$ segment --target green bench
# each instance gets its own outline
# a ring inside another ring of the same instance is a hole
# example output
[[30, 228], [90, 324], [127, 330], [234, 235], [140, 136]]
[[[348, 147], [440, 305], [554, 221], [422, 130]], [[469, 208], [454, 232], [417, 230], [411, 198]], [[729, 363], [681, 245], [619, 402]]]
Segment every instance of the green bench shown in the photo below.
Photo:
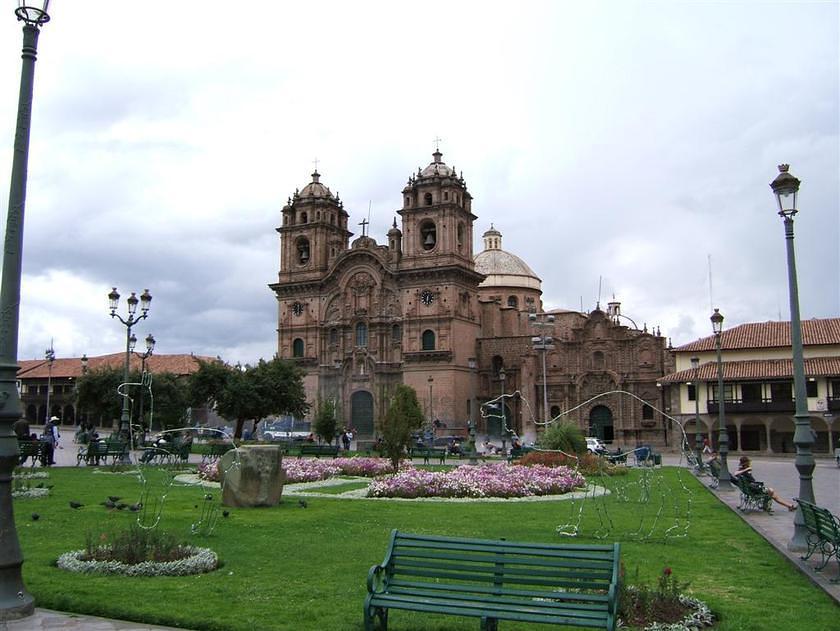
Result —
[[109, 437], [107, 440], [94, 441], [80, 447], [77, 453], [77, 467], [84, 460], [87, 465], [98, 465], [101, 463], [107, 463], [108, 458], [112, 458], [112, 465], [116, 465], [118, 462], [123, 460], [128, 453], [128, 444], [126, 441]]
[[[817, 566], [816, 571], [821, 571], [833, 557], [840, 565], [840, 525], [837, 518], [829, 511], [805, 500], [797, 499], [808, 534], [806, 540], [808, 548], [802, 559], [809, 559], [815, 551], [819, 550], [822, 556], [820, 565]], [[840, 582], [840, 574], [830, 582]]]
[[24, 465], [27, 459], [31, 459], [29, 467], [34, 467], [36, 462], [40, 462], [41, 466], [47, 466], [48, 442], [37, 440], [18, 440], [19, 465]]
[[339, 452], [339, 448], [337, 445], [315, 444], [302, 444], [299, 448], [299, 457], [306, 456], [313, 456], [318, 457], [325, 456], [329, 456], [336, 458]]
[[382, 629], [387, 629], [388, 610], [395, 609], [481, 618], [481, 630], [496, 631], [499, 620], [507, 620], [615, 630], [617, 621], [620, 544], [605, 545], [529, 543], [410, 534], [392, 530], [384, 561], [370, 569], [367, 580], [368, 593], [364, 605], [364, 631], [372, 631], [377, 617]]
[[202, 454], [202, 464], [210, 462], [214, 462], [230, 450], [234, 448], [233, 444], [229, 442], [211, 442], [206, 445]]
[[734, 483], [740, 492], [740, 500], [738, 508], [742, 511], [755, 510], [760, 510], [766, 512], [771, 512], [772, 498], [764, 489], [762, 484], [759, 488], [753, 485], [743, 477], [738, 476], [731, 478]]
[[529, 453], [530, 453], [536, 450], [532, 447], [523, 446], [521, 447], [512, 447], [509, 452], [508, 461], [512, 461], [520, 458]]

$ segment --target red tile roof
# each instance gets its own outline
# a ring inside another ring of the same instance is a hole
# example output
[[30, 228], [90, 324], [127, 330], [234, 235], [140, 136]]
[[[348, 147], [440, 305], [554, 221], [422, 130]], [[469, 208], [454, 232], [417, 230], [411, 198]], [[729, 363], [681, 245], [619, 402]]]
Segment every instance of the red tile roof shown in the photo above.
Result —
[[[790, 347], [790, 321], [778, 321], [776, 322], [752, 323], [743, 324], [730, 329], [724, 329], [721, 334], [721, 347], [725, 350], [754, 349], [759, 348]], [[840, 344], [840, 318], [803, 320], [801, 323], [803, 346], [809, 346]], [[676, 352], [698, 352], [715, 350], [715, 336], [713, 335], [689, 343], [673, 350]]]
[[[728, 381], [745, 381], [782, 378], [793, 378], [792, 359], [756, 359], [758, 360], [728, 361], [723, 363], [724, 371], [724, 379]], [[699, 375], [691, 368], [669, 374], [659, 380], [660, 383], [682, 383], [696, 381], [709, 382], [717, 379], [717, 363], [713, 361], [699, 365]], [[840, 357], [818, 357], [804, 360], [805, 376], [810, 377], [840, 377]]]
[[[178, 375], [188, 375], [198, 370], [198, 360], [209, 361], [217, 361], [216, 358], [186, 354], [175, 355], [153, 355], [146, 360], [146, 367], [150, 372], [157, 373], [169, 372]], [[80, 358], [57, 358], [53, 363], [51, 374], [52, 378], [79, 378], [82, 374], [82, 366]], [[50, 374], [49, 366], [46, 360], [23, 360], [19, 362], [18, 379], [48, 378]], [[88, 370], [94, 370], [104, 367], [108, 367], [121, 369], [124, 364], [125, 353], [117, 353], [96, 357], [90, 357], [88, 361]], [[141, 359], [133, 354], [130, 359], [130, 366], [132, 370], [141, 370]]]

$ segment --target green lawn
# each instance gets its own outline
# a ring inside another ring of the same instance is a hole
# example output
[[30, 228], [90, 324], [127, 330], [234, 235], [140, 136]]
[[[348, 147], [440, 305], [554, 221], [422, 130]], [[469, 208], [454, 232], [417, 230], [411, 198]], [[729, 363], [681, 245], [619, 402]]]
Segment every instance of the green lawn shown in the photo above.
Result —
[[[86, 534], [126, 526], [134, 514], [107, 510], [98, 504], [111, 494], [133, 503], [140, 495], [136, 478], [126, 475], [94, 474], [90, 468], [51, 470], [49, 484], [55, 484], [49, 499], [15, 500], [15, 516], [25, 558], [24, 579], [40, 607], [196, 629], [315, 629], [322, 630], [361, 629], [368, 567], [382, 560], [391, 528], [416, 532], [513, 540], [605, 542], [622, 541], [622, 557], [630, 577], [638, 570], [641, 577], [652, 583], [666, 565], [721, 617], [720, 630], [796, 629], [837, 629], [840, 616], [837, 605], [685, 472], [678, 479], [674, 469], [661, 469], [667, 488], [657, 488], [657, 497], [678, 498], [685, 496], [684, 483], [693, 492], [688, 537], [665, 541], [659, 535], [670, 522], [663, 518], [650, 542], [628, 535], [640, 529], [640, 515], [652, 517], [659, 499], [644, 508], [615, 494], [604, 500], [600, 512], [588, 505], [583, 512], [582, 535], [572, 540], [556, 535], [556, 526], [575, 517], [568, 502], [478, 503], [439, 503], [350, 500], [324, 497], [308, 498], [305, 509], [292, 497], [271, 509], [231, 509], [229, 518], [220, 518], [213, 535], [195, 542], [216, 550], [224, 566], [212, 574], [174, 578], [132, 578], [73, 575], [54, 567], [59, 553], [83, 547]], [[191, 523], [202, 513], [201, 491], [193, 487], [172, 487], [168, 493], [161, 527], [187, 539]], [[390, 616], [391, 630], [477, 629], [477, 620], [415, 615], [397, 611]], [[601, 541], [591, 537], [605, 522], [605, 513], [614, 533]], [[640, 473], [634, 471], [621, 481], [598, 479], [598, 483], [633, 485]], [[540, 629], [540, 625], [503, 624], [504, 629]], [[70, 499], [86, 504], [76, 511], [68, 507]]]

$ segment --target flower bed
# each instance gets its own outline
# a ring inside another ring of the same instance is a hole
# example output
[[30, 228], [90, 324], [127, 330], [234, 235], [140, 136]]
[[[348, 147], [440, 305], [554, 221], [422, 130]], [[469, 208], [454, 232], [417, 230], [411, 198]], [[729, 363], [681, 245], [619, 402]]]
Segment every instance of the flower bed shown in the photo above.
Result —
[[395, 475], [373, 481], [368, 489], [368, 497], [390, 497], [409, 498], [432, 497], [500, 497], [505, 498], [563, 494], [585, 485], [585, 479], [577, 472], [567, 467], [546, 467], [537, 465], [528, 467], [499, 463], [476, 466], [463, 465], [447, 473], [410, 469], [404, 469]]
[[352, 457], [354, 458], [337, 458], [330, 460], [314, 459], [290, 459], [284, 460], [282, 465], [287, 477], [287, 483], [309, 482], [322, 480], [340, 475], [367, 477], [374, 477], [393, 472], [389, 460], [378, 458]]
[[103, 561], [91, 560], [83, 560], [86, 554], [86, 550], [78, 550], [62, 554], [58, 559], [57, 564], [59, 568], [74, 572], [132, 576], [180, 576], [198, 574], [215, 570], [218, 565], [218, 557], [211, 549], [188, 546], [183, 549], [188, 555], [178, 560], [161, 562], [147, 561], [135, 564], [129, 564], [112, 560]]

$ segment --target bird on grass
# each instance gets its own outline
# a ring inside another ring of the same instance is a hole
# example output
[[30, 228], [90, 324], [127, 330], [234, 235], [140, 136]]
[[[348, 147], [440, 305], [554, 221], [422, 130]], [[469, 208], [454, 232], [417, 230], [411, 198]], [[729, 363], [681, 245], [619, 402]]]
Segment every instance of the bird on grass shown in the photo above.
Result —
[[305, 500], [301, 499], [299, 499], [298, 503], [300, 508], [307, 508], [308, 504]]
[[32, 513], [31, 517], [33, 521], [37, 521], [40, 517], [41, 516], [37, 513]]
[[81, 503], [76, 501], [69, 501], [69, 506], [74, 509], [78, 509], [85, 505]]
[[138, 501], [138, 503], [130, 505], [128, 507], [131, 512], [136, 512], [140, 511], [142, 507], [142, 503]]
[[120, 502], [116, 504], [116, 509], [119, 510], [123, 510], [128, 507], [128, 504]]
[[225, 518], [229, 517], [230, 513], [228, 510], [224, 510], [222, 513], [223, 517]]
[[115, 508], [116, 504], [112, 501], [109, 498], [108, 500], [101, 502], [101, 505], [105, 506], [106, 508], [111, 509]]
[[118, 496], [108, 496], [108, 498], [111, 502], [116, 503], [122, 498]]

